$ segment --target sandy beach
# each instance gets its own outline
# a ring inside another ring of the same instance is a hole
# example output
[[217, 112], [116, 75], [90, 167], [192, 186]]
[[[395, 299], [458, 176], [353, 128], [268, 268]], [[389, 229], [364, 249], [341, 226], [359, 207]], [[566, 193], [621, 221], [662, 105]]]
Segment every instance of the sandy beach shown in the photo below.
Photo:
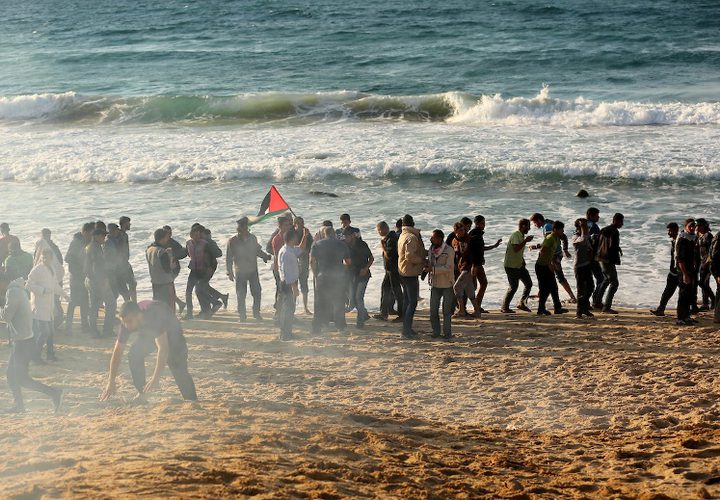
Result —
[[[619, 316], [579, 322], [570, 316], [538, 318], [534, 315], [486, 315], [482, 322], [457, 321], [453, 341], [429, 339], [427, 315], [421, 312], [416, 329], [423, 334], [421, 341], [401, 341], [396, 325], [371, 321], [364, 330], [313, 337], [306, 333], [308, 318], [298, 318], [299, 340], [280, 343], [271, 322], [239, 324], [229, 311], [208, 321], [185, 322], [192, 371], [201, 397], [198, 404], [183, 403], [169, 374], [148, 405], [135, 405], [126, 360], [122, 366], [118, 396], [109, 403], [98, 402], [113, 341], [57, 334], [59, 363], [32, 368], [36, 377], [68, 389], [63, 414], [53, 417], [48, 400], [27, 391], [28, 414], [0, 417], [0, 498], [111, 497], [193, 497], [256, 496], [260, 498], [317, 498], [380, 497], [384, 498], [575, 497], [711, 498], [720, 494], [720, 438], [716, 382], [719, 374], [717, 328], [705, 317], [697, 328], [678, 329], [669, 318], [656, 318], [641, 312], [625, 311]], [[0, 369], [5, 370], [8, 348], [2, 345]], [[7, 387], [2, 398], [10, 403]]]

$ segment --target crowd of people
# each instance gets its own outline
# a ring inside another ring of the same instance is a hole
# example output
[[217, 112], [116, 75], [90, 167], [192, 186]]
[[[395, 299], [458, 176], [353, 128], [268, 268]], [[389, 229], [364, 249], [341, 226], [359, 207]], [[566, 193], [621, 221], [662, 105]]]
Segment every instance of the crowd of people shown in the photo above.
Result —
[[[54, 332], [64, 321], [69, 334], [77, 312], [81, 330], [98, 339], [117, 334], [106, 387], [101, 398], [106, 399], [116, 392], [115, 379], [125, 346], [133, 331], [138, 333], [129, 353], [131, 375], [140, 397], [156, 388], [164, 367], [168, 365], [185, 399], [196, 400], [195, 386], [187, 368], [187, 348], [180, 319], [209, 318], [228, 304], [230, 298], [210, 285], [224, 254], [209, 229], [196, 222], [185, 245], [174, 239], [171, 226], [158, 228], [145, 252], [152, 289], [152, 300], [138, 302], [136, 277], [130, 262], [130, 217], [121, 217], [117, 223], [88, 222], [75, 234], [64, 256], [52, 239], [51, 230], [43, 229], [32, 254], [25, 252], [7, 223], [0, 224], [0, 317], [7, 324], [12, 347], [7, 376], [15, 399], [14, 411], [24, 411], [21, 387], [45, 392], [59, 409], [64, 393], [30, 378], [29, 364], [55, 360]], [[297, 301], [301, 300], [305, 313], [312, 316], [311, 331], [317, 335], [331, 326], [342, 333], [347, 329], [346, 313], [356, 310], [356, 328], [362, 328], [371, 317], [364, 303], [375, 256], [347, 214], [341, 215], [338, 229], [327, 219], [313, 235], [302, 218], [288, 213], [277, 218], [277, 226], [264, 249], [250, 229], [248, 217], [237, 220], [237, 233], [229, 239], [225, 248], [226, 275], [235, 285], [239, 321], [247, 321], [246, 299], [248, 287], [252, 298], [252, 319], [261, 321], [262, 290], [257, 261], [271, 262], [275, 281], [274, 318], [281, 340], [292, 340]], [[405, 339], [419, 338], [412, 327], [420, 293], [420, 280], [427, 279], [430, 289], [431, 337], [452, 337], [452, 319], [478, 319], [487, 312], [482, 306], [488, 282], [484, 268], [485, 254], [500, 247], [502, 238], [486, 246], [484, 216], [460, 218], [447, 236], [441, 229], [432, 230], [427, 249], [412, 216], [406, 214], [391, 227], [385, 220], [376, 225], [384, 265], [379, 312], [373, 316], [376, 320], [402, 323], [400, 336]], [[505, 247], [503, 263], [508, 283], [500, 313], [532, 312], [529, 305], [533, 284], [524, 253], [529, 248], [539, 251], [533, 267], [538, 287], [536, 315], [569, 313], [558, 294], [561, 286], [566, 292], [578, 318], [591, 318], [596, 312], [617, 315], [612, 303], [619, 286], [617, 266], [621, 265], [620, 231], [625, 223], [623, 214], [615, 213], [609, 226], [599, 227], [600, 210], [590, 207], [584, 216], [575, 220], [570, 238], [563, 222], [551, 220], [538, 213], [519, 220]], [[720, 234], [713, 237], [707, 220], [688, 218], [681, 227], [675, 222], [667, 224], [670, 247], [668, 277], [658, 307], [650, 312], [661, 317], [677, 289], [677, 325], [692, 325], [698, 312], [714, 309], [715, 321], [720, 323], [720, 308], [711, 281], [720, 285]], [[176, 293], [175, 282], [186, 258], [188, 271], [184, 301]], [[157, 350], [156, 366], [150, 381], [146, 383], [145, 358]], [[562, 259], [573, 257], [574, 290], [563, 271]], [[532, 244], [531, 224], [542, 231], [542, 241]], [[311, 277], [315, 296], [312, 313], [308, 303]], [[69, 297], [64, 290], [65, 263], [69, 276]], [[201, 309], [195, 317], [193, 294]], [[60, 298], [68, 301], [66, 312], [61, 308]], [[524, 287], [513, 308], [520, 282]], [[105, 313], [100, 329], [99, 310]]]

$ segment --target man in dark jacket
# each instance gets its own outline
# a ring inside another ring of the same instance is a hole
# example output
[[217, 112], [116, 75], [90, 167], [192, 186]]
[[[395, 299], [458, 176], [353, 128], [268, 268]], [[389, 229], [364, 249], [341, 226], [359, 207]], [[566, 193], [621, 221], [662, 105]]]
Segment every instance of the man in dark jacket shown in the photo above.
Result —
[[677, 325], [690, 325], [696, 322], [691, 316], [692, 307], [696, 297], [697, 281], [697, 272], [695, 254], [695, 249], [697, 237], [696, 232], [696, 223], [694, 219], [690, 218], [685, 221], [684, 229], [677, 237], [675, 251], [679, 273], [679, 289], [677, 309]]
[[[187, 258], [188, 254], [186, 248], [176, 240], [172, 238], [173, 233], [172, 226], [166, 225], [162, 228], [168, 233], [170, 245], [173, 251], [173, 264], [172, 271], [175, 278], [179, 275], [181, 268], [180, 261]], [[181, 315], [187, 304], [179, 298], [176, 293], [175, 301], [178, 308], [178, 313]]]
[[596, 260], [600, 263], [603, 274], [603, 280], [599, 287], [600, 288], [599, 295], [601, 302], [604, 296], [602, 312], [609, 314], [617, 314], [616, 310], [612, 309], [613, 298], [619, 287], [619, 283], [616, 266], [621, 265], [622, 250], [620, 246], [620, 240], [619, 229], [623, 227], [624, 223], [624, 215], [620, 213], [616, 213], [613, 217], [611, 225], [607, 226], [601, 230], [598, 240], [598, 248], [596, 256]]
[[672, 222], [667, 224], [667, 232], [668, 236], [671, 240], [670, 255], [670, 265], [665, 288], [661, 296], [660, 302], [657, 308], [650, 311], [655, 316], [665, 316], [665, 309], [667, 304], [674, 294], [679, 284], [676, 258], [675, 251], [676, 242], [679, 231], [678, 223]]
[[67, 320], [66, 322], [68, 334], [72, 331], [72, 325], [75, 309], [80, 307], [80, 322], [83, 333], [90, 331], [89, 322], [89, 302], [88, 291], [85, 285], [85, 247], [91, 242], [95, 223], [90, 222], [84, 224], [81, 231], [75, 234], [65, 256], [65, 260], [68, 265], [70, 289], [70, 301], [67, 308]]
[[[377, 224], [377, 232], [381, 239], [380, 241], [383, 252], [383, 258], [385, 270], [385, 275], [381, 287], [381, 305], [380, 314], [374, 315], [375, 319], [383, 320], [387, 320], [395, 302], [397, 301], [397, 311], [404, 311], [403, 304], [402, 289], [400, 285], [400, 277], [398, 269], [398, 237], [396, 232], [391, 231], [387, 222], [383, 221]], [[398, 317], [393, 321], [402, 321], [398, 313]]]
[[175, 276], [173, 272], [173, 250], [170, 244], [170, 239], [169, 235], [165, 229], [161, 228], [154, 231], [154, 241], [146, 250], [146, 259], [148, 264], [153, 293], [153, 300], [163, 302], [167, 304], [174, 313], [175, 310], [175, 293], [174, 282]]
[[105, 242], [107, 231], [98, 227], [93, 232], [93, 240], [85, 247], [85, 270], [86, 278], [85, 282], [90, 296], [90, 303], [89, 322], [91, 334], [95, 337], [101, 337], [97, 324], [100, 307], [104, 304], [105, 313], [102, 336], [112, 336], [117, 303], [117, 299], [111, 288], [105, 252]]

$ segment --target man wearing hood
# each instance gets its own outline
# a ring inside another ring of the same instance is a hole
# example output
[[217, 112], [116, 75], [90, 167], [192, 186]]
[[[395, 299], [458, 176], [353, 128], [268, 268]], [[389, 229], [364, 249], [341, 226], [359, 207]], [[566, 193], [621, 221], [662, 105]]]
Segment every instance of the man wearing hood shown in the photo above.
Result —
[[696, 322], [691, 316], [692, 305], [695, 299], [695, 293], [697, 286], [697, 273], [695, 255], [695, 248], [697, 237], [695, 233], [696, 229], [696, 223], [694, 219], [690, 218], [684, 222], [684, 230], [677, 236], [675, 251], [679, 274], [679, 291], [677, 307], [677, 325], [690, 325]]
[[36, 345], [33, 338], [32, 321], [32, 310], [30, 301], [24, 288], [24, 280], [20, 279], [11, 281], [6, 273], [0, 271], [0, 296], [4, 296], [4, 305], [0, 307], [0, 319], [8, 325], [11, 349], [7, 369], [7, 380], [14, 397], [15, 405], [7, 412], [16, 413], [21, 413], [25, 411], [22, 391], [22, 387], [44, 393], [52, 399], [57, 413], [62, 403], [63, 393], [62, 389], [53, 388], [31, 378], [29, 371], [29, 365], [36, 352]]
[[69, 246], [65, 256], [65, 260], [68, 265], [70, 288], [70, 300], [67, 309], [66, 327], [69, 334], [72, 330], [72, 326], [75, 309], [80, 307], [80, 320], [82, 331], [87, 332], [90, 330], [89, 325], [89, 302], [88, 291], [85, 285], [85, 254], [84, 249], [92, 241], [92, 235], [95, 225], [93, 222], [83, 224], [81, 232], [75, 234]]
[[430, 320], [433, 332], [431, 337], [437, 338], [441, 336], [440, 318], [439, 311], [442, 302], [443, 319], [442, 336], [447, 339], [451, 338], [451, 320], [455, 301], [455, 297], [453, 288], [455, 280], [454, 274], [455, 256], [453, 248], [444, 242], [444, 233], [437, 228], [431, 235], [431, 246], [428, 253], [428, 277], [431, 288], [430, 305]]
[[417, 338], [417, 334], [413, 331], [412, 327], [419, 296], [419, 276], [425, 267], [427, 259], [427, 252], [422, 241], [420, 231], [416, 229], [413, 217], [407, 213], [403, 218], [403, 229], [398, 241], [398, 264], [403, 294], [403, 325], [402, 338], [407, 339]]

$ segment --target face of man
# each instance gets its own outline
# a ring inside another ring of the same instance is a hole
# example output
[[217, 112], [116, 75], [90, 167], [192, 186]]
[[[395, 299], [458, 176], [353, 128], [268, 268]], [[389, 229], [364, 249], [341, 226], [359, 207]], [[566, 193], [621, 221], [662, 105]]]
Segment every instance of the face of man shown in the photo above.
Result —
[[125, 329], [130, 332], [134, 332], [138, 330], [142, 324], [142, 314], [130, 314], [121, 319], [120, 317], [120, 322]]
[[377, 228], [377, 234], [382, 238], [383, 238], [389, 234], [389, 227], [386, 227], [382, 226]]
[[554, 228], [553, 230], [553, 234], [557, 237], [559, 238], [560, 237], [564, 234], [564, 228]]
[[302, 218], [298, 217], [299, 218], [296, 218], [294, 223], [295, 227], [298, 231], [300, 231], [304, 230], [304, 221]]
[[95, 235], [94, 238], [97, 243], [102, 244], [104, 243], [106, 239], [106, 235], [104, 234], [98, 234], [100, 235]]
[[482, 220], [475, 223], [475, 224], [477, 228], [484, 231], [485, 230], [486, 222], [484, 219]]
[[458, 239], [464, 238], [466, 234], [466, 229], [464, 226], [457, 227], [459, 228], [455, 230], [455, 234]]
[[696, 227], [696, 232], [701, 235], [706, 234], [708, 231], [707, 227], [703, 225], [700, 225]]
[[528, 233], [530, 229], [530, 225], [528, 223], [524, 223], [520, 225], [519, 224], [519, 229], [523, 234], [527, 234]]
[[170, 237], [166, 232], [166, 235], [161, 239], [160, 239], [159, 243], [162, 247], [166, 247], [166, 248], [170, 246]]
[[346, 227], [350, 226], [351, 222], [351, 220], [349, 219], [343, 219], [342, 218], [341, 223], [342, 228], [346, 228]]
[[674, 227], [670, 227], [672, 228], [668, 228], [667, 233], [669, 237], [669, 238], [674, 239], [677, 237], [678, 233], [678, 229]]
[[131, 222], [129, 221], [125, 221], [120, 224], [120, 229], [122, 229], [124, 231], [129, 231], [131, 227]]
[[595, 214], [594, 212], [594, 214], [590, 214], [588, 217], [588, 220], [594, 223], [597, 223], [599, 220], [599, 213]]
[[439, 248], [442, 244], [443, 240], [438, 236], [440, 235], [432, 234], [431, 239], [431, 244], [432, 244], [434, 248]]
[[618, 229], [622, 228], [624, 225], [624, 219], [620, 219], [616, 221], [615, 220], [614, 224]]
[[695, 222], [691, 222], [685, 225], [685, 231], [689, 234], [694, 234], [696, 230], [696, 226]]

